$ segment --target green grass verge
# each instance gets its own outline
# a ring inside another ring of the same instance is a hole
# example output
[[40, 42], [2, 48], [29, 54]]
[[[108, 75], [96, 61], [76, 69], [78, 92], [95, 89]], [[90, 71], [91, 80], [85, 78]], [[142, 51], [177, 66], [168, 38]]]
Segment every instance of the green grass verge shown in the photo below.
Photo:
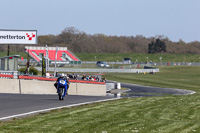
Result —
[[0, 132], [7, 133], [13, 133], [20, 132], [18, 133], [35, 132], [45, 132], [52, 133], [57, 132], [61, 133], [65, 132], [74, 133], [78, 132], [85, 133], [100, 133], [105, 132], [109, 133], [134, 132], [138, 132], [147, 133], [156, 132], [158, 133], [163, 132], [167, 133], [200, 132], [200, 121], [199, 123], [200, 115], [200, 95], [190, 95], [188, 96], [178, 96], [156, 97], [151, 97], [129, 98], [114, 101], [110, 102], [99, 103], [77, 107], [53, 111], [24, 119], [7, 122], [0, 122]]

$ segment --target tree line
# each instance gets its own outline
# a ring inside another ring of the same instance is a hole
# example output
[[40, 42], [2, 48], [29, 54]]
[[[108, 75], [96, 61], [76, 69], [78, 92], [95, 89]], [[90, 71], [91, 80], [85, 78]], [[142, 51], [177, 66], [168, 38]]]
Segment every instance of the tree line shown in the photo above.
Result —
[[[200, 42], [196, 41], [188, 43], [187, 43], [182, 40], [177, 41], [179, 42], [174, 42], [172, 41], [168, 38], [164, 36], [159, 36], [148, 38], [145, 37], [141, 35], [133, 36], [109, 36], [102, 34], [96, 34], [92, 35], [88, 34], [73, 27], [68, 27], [63, 30], [60, 35], [46, 35], [38, 36], [38, 44], [32, 46], [44, 46], [48, 45], [50, 47], [56, 46], [63, 47], [68, 47], [69, 50], [76, 53], [148, 53], [153, 54], [158, 53], [181, 54], [200, 54]], [[13, 52], [24, 52], [24, 49], [25, 45], [11, 45], [10, 47], [10, 51]], [[6, 52], [7, 50], [7, 45], [1, 45], [0, 50], [2, 52]]]

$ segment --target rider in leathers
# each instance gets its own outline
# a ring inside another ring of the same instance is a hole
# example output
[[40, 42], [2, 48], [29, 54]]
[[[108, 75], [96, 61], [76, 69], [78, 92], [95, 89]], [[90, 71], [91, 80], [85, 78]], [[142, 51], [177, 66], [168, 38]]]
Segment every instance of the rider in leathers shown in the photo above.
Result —
[[66, 91], [66, 93], [69, 87], [69, 82], [66, 76], [65, 77], [63, 72], [59, 78], [58, 77], [56, 83], [54, 85], [57, 90], [57, 94], [58, 92], [58, 87], [59, 89], [58, 84], [58, 83], [60, 79], [66, 80], [67, 84], [67, 86], [65, 86]]

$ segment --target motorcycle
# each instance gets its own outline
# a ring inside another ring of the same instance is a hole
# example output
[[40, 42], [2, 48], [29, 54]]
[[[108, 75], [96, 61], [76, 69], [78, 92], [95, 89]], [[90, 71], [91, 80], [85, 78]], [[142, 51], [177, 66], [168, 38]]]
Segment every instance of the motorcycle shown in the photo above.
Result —
[[57, 88], [58, 92], [59, 100], [64, 100], [65, 94], [66, 96], [68, 86], [66, 80], [62, 79], [61, 78], [58, 82]]

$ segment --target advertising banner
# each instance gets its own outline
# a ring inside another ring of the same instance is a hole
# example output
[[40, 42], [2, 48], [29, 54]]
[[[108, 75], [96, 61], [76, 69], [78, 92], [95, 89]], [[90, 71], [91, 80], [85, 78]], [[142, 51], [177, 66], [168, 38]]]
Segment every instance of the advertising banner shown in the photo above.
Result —
[[1, 30], [0, 28], [0, 44], [37, 44], [37, 30]]

